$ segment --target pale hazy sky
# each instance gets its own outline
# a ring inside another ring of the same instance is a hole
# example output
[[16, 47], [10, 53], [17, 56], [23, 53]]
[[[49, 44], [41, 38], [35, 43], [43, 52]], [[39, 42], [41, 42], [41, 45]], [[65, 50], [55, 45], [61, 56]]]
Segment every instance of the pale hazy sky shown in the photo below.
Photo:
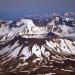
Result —
[[75, 11], [75, 0], [0, 0], [0, 19], [3, 15], [3, 17], [11, 16], [9, 15], [13, 16], [16, 15], [14, 16], [18, 15], [16, 16], [21, 15], [33, 13], [43, 13], [56, 12], [60, 12], [71, 11]]

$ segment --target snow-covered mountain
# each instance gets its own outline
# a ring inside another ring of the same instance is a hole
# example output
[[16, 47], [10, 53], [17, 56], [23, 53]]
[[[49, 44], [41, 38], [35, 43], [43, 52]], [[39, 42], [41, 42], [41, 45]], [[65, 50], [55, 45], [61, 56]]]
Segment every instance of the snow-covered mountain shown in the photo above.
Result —
[[[0, 28], [0, 32], [1, 40], [0, 41], [3, 42], [8, 41], [8, 40], [20, 35], [23, 36], [28, 37], [29, 39], [28, 35], [33, 35], [33, 34], [38, 35], [36, 34], [40, 35], [38, 34], [42, 35], [46, 33], [47, 33], [47, 31], [46, 27], [43, 26], [43, 27], [36, 26], [31, 19], [21, 19], [20, 21], [16, 22], [14, 26], [13, 25], [14, 22], [13, 22], [7, 26], [4, 26]], [[11, 26], [12, 23], [12, 28]], [[39, 38], [41, 38], [40, 36]], [[32, 36], [30, 36], [30, 37], [31, 37]], [[38, 37], [38, 36], [37, 35], [37, 37]]]
[[[42, 25], [38, 26], [40, 25], [36, 24], [42, 22], [39, 20], [35, 20], [39, 22], [34, 22], [34, 20], [32, 19], [22, 19], [14, 21], [0, 21], [0, 74], [2, 75], [6, 73], [7, 74], [12, 74], [10, 73], [21, 75], [55, 75], [55, 74], [60, 75], [74, 75], [75, 73], [75, 19], [67, 20], [67, 18], [65, 17], [59, 16], [55, 16], [50, 20], [51, 19], [47, 19], [44, 23], [46, 22], [46, 25]], [[68, 26], [68, 22], [71, 22], [70, 26], [69, 24]]]
[[[1, 25], [0, 31], [0, 35], [1, 39], [0, 37], [1, 41], [0, 39], [1, 42], [11, 39], [9, 38], [14, 38], [14, 36], [18, 36], [20, 35], [24, 36], [22, 35], [27, 36], [25, 35], [29, 36], [26, 34], [37, 34], [35, 35], [40, 34], [46, 34], [50, 32], [55, 33], [57, 35], [63, 36], [63, 37], [68, 35], [69, 33], [69, 35], [72, 34], [73, 35], [74, 34], [75, 36], [74, 32], [75, 34], [75, 19], [71, 18], [67, 18], [63, 17], [65, 18], [59, 16], [55, 16], [55, 18], [54, 16], [52, 20], [48, 19], [46, 19], [48, 20], [44, 22], [41, 24], [45, 23], [47, 25], [43, 26], [43, 25], [40, 26], [37, 24], [38, 22], [36, 22], [37, 20], [34, 22], [34, 20], [28, 19], [23, 19], [14, 21], [10, 21], [2, 23], [4, 22], [2, 20], [1, 23], [0, 27]], [[40, 19], [39, 21], [40, 24]]]
[[71, 12], [65, 12], [64, 15], [66, 17], [71, 17], [75, 18], [75, 12], [69, 11]]
[[56, 16], [52, 19], [53, 20], [49, 22], [47, 26], [47, 27], [49, 30], [57, 35], [61, 36], [62, 37], [66, 37], [69, 38], [66, 36], [70, 36], [70, 39], [74, 39], [75, 40], [74, 36], [75, 34], [75, 19], [73, 18], [68, 18], [60, 16]]

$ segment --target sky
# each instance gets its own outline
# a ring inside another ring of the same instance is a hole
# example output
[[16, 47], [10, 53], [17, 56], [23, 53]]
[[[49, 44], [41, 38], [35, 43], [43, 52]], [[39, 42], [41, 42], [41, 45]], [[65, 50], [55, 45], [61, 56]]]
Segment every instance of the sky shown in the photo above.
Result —
[[35, 14], [42, 14], [47, 13], [60, 12], [60, 13], [64, 12], [71, 11], [75, 12], [75, 0], [0, 0], [0, 19], [12, 19], [10, 18], [15, 19], [13, 18], [23, 17], [24, 15]]

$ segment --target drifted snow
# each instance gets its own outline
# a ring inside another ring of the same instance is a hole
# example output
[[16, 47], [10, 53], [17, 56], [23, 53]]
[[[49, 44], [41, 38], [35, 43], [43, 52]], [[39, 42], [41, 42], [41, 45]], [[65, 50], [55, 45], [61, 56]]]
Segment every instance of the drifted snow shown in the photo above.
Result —
[[24, 24], [27, 28], [28, 29], [30, 34], [32, 34], [32, 30], [31, 30], [34, 26], [35, 28], [35, 25], [32, 20], [26, 19], [22, 19], [21, 22], [24, 23]]
[[[21, 53], [21, 55], [24, 55], [23, 60], [25, 60], [29, 58], [32, 54], [31, 55], [31, 50], [29, 53], [29, 47], [27, 46], [28, 47], [24, 47]], [[21, 59], [22, 59], [22, 58], [21, 57]]]
[[61, 39], [60, 38], [60, 43], [50, 41], [46, 41], [46, 43], [50, 48], [55, 50], [55, 52], [57, 47], [57, 51], [60, 52], [61, 52], [61, 50], [66, 53], [66, 52], [70, 54], [75, 54], [75, 46], [73, 46], [71, 41], [64, 39], [65, 40]]
[[32, 53], [36, 54], [37, 57], [43, 57], [41, 56], [42, 54], [47, 57], [51, 54], [47, 51], [46, 51], [44, 46], [41, 46], [41, 49], [39, 46], [38, 47], [36, 43], [32, 48]]
[[37, 46], [37, 44], [33, 46], [32, 49], [32, 53], [36, 54], [38, 56], [36, 57], [41, 57], [41, 50], [39, 46]]

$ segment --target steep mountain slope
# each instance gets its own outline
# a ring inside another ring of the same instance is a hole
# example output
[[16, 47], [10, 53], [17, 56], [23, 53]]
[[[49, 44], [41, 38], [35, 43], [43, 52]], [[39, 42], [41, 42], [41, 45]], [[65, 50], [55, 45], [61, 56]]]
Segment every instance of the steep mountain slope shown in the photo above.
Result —
[[[67, 72], [67, 74], [75, 71], [74, 69], [75, 65], [74, 62], [75, 64], [75, 41], [72, 41], [65, 39], [60, 38], [53, 36], [50, 38], [44, 38], [40, 39], [36, 38], [24, 38], [20, 36], [19, 36], [17, 37], [16, 37], [10, 41], [4, 44], [1, 44], [0, 47], [0, 71], [3, 72], [11, 72], [16, 73], [20, 72], [25, 73], [29, 75], [31, 74], [31, 75], [51, 73], [57, 73], [57, 74], [62, 72], [66, 75], [65, 73]], [[41, 71], [45, 70], [44, 71], [44, 72]]]

